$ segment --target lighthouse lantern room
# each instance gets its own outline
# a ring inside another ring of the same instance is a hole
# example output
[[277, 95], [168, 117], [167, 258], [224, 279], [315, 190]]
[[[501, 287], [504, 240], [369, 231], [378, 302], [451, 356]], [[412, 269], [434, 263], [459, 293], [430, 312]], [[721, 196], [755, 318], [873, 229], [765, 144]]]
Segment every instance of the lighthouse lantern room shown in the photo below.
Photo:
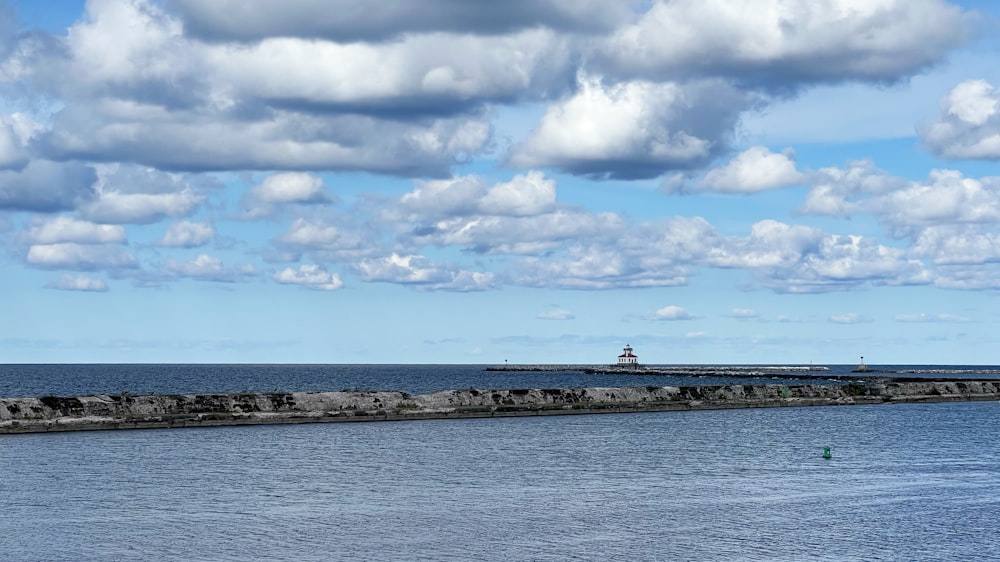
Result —
[[624, 349], [624, 352], [618, 356], [618, 366], [630, 367], [634, 367], [638, 366], [637, 360], [638, 360], [637, 356], [633, 352], [633, 348], [627, 344]]

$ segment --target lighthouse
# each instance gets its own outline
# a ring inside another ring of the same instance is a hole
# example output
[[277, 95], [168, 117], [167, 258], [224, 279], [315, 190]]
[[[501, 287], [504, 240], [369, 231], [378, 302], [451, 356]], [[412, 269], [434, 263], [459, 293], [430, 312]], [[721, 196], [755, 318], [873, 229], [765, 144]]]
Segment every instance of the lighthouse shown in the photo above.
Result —
[[638, 366], [637, 357], [633, 352], [633, 348], [627, 344], [623, 350], [623, 353], [618, 356], [617, 366], [624, 367], [634, 368]]

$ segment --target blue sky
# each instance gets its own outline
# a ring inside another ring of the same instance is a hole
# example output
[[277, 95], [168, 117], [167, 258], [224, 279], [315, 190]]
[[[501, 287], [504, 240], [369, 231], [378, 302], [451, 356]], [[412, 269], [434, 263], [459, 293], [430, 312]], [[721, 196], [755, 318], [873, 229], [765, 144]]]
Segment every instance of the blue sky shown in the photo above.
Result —
[[755, 0], [584, 1], [544, 0], [457, 4], [449, 0], [388, 0], [377, 5], [353, 0], [103, 0], [5, 3], [0, 30], [0, 362], [609, 363], [626, 343], [647, 363], [853, 363], [863, 354], [869, 364], [997, 364], [1000, 275], [1000, 11], [993, 3], [934, 0]]

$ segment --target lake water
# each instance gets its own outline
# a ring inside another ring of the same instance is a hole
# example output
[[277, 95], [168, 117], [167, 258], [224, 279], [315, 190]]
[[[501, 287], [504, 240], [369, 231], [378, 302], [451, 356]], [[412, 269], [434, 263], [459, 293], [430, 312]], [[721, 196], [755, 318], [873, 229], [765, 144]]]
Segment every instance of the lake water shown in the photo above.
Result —
[[[767, 373], [788, 376], [789, 372], [762, 366], [755, 368], [762, 376], [737, 378], [721, 376], [682, 377], [667, 375], [588, 374], [573, 371], [526, 372], [510, 371], [484, 371], [485, 365], [352, 365], [124, 364], [0, 365], [0, 397], [43, 396], [47, 395], [68, 396], [95, 394], [116, 394], [125, 391], [135, 394], [153, 394], [297, 391], [336, 391], [348, 389], [395, 390], [418, 394], [440, 390], [469, 388], [496, 389], [549, 387], [714, 385], [736, 383], [759, 384], [793, 384], [797, 381], [769, 378]], [[909, 377], [1000, 378], [1000, 367], [966, 366], [883, 366]], [[825, 383], [827, 376], [849, 374], [855, 365], [831, 365], [826, 372], [801, 372], [800, 383]], [[717, 366], [720, 371], [732, 366]]]
[[[1000, 402], [641, 413], [637, 414], [36, 434], [0, 436], [0, 561], [129, 560], [986, 560], [1000, 554], [1000, 458], [994, 438], [1000, 431]], [[822, 447], [831, 446], [833, 459], [821, 458]]]

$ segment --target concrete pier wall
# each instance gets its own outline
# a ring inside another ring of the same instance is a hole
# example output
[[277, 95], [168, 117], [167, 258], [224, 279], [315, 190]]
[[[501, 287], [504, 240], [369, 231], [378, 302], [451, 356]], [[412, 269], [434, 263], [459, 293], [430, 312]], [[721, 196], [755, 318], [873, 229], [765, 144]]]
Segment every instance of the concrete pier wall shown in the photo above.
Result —
[[969, 380], [886, 383], [854, 383], [843, 385], [732, 385], [716, 386], [519, 389], [491, 390], [468, 389], [443, 391], [415, 396], [400, 392], [353, 391], [349, 392], [208, 394], [190, 395], [112, 395], [0, 399], [0, 434], [80, 430], [165, 428], [254, 424], [374, 421], [638, 412], [705, 409], [902, 403], [983, 400], [1000, 400], [1000, 381]]

